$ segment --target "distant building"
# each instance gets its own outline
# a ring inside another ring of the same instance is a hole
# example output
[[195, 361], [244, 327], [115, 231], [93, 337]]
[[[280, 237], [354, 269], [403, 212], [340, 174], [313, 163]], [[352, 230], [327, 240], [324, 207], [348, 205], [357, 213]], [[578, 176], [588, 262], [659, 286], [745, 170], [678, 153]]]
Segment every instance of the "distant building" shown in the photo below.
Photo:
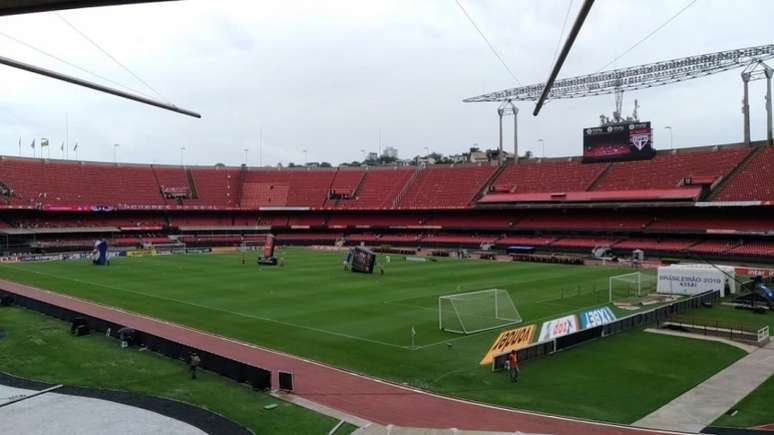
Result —
[[489, 161], [489, 159], [486, 152], [481, 151], [477, 150], [478, 151], [471, 151], [469, 157], [469, 161], [472, 163], [484, 163]]
[[375, 152], [368, 152], [366, 160], [369, 161], [374, 161], [378, 160], [379, 157], [377, 153]]
[[454, 154], [456, 155], [452, 155], [448, 156], [448, 159], [452, 161], [450, 162], [457, 163], [463, 163], [468, 161], [468, 155], [466, 154]]

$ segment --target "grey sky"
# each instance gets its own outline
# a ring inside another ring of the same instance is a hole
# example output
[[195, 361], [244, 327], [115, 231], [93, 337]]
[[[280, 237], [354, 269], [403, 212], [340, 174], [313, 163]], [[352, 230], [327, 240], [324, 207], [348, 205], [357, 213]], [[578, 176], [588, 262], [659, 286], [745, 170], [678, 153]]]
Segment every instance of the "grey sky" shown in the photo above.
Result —
[[[423, 152], [424, 147], [447, 154], [464, 151], [473, 143], [494, 147], [497, 139], [496, 104], [462, 104], [465, 97], [516, 85], [452, 0], [325, 1], [190, 1], [66, 11], [62, 15], [122, 61], [175, 104], [203, 113], [201, 120], [191, 118], [0, 66], [0, 154], [17, 155], [20, 136], [23, 156], [31, 156], [31, 139], [51, 138], [51, 157], [60, 157], [59, 145], [65, 138], [65, 119], [69, 118], [70, 144], [80, 143], [79, 159], [113, 161], [113, 143], [120, 143], [119, 160], [178, 164], [181, 146], [186, 146], [186, 164], [242, 163], [248, 147], [250, 165], [258, 164], [258, 130], [264, 130], [263, 164], [303, 162], [305, 148], [311, 161], [341, 162], [361, 159], [361, 149], [376, 151], [379, 130], [383, 146], [395, 146], [404, 158]], [[653, 121], [656, 148], [669, 147], [665, 125], [673, 126], [676, 147], [735, 142], [741, 140], [741, 82], [738, 70], [675, 85], [625, 94], [624, 111], [630, 113], [634, 97], [640, 100], [640, 119]], [[767, 0], [700, 0], [678, 18], [610, 68], [773, 42], [774, 2]], [[461, 1], [523, 84], [543, 81], [547, 77], [569, 0]], [[595, 72], [687, 4], [689, 0], [597, 0], [560, 77]], [[536, 139], [544, 138], [548, 156], [580, 154], [582, 128], [598, 124], [598, 114], [613, 112], [613, 96], [549, 102], [537, 119], [531, 116], [533, 103], [521, 103], [519, 146], [541, 153]], [[51, 13], [0, 18], [0, 31], [137, 90], [151, 93]], [[93, 78], [0, 36], [0, 54], [89, 79]], [[751, 86], [752, 138], [764, 136], [763, 81]], [[573, 0], [571, 20], [582, 1]]]

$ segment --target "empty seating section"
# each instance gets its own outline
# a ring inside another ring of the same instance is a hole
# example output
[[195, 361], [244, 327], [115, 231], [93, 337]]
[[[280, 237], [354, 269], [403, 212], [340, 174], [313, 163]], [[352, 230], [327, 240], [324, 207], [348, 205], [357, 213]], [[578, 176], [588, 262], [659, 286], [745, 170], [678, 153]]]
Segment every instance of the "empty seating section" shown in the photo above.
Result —
[[186, 200], [185, 205], [194, 205], [218, 207], [233, 207], [237, 206], [235, 197], [236, 193], [236, 188], [239, 181], [239, 169], [213, 168], [192, 168], [191, 172], [195, 185], [198, 196], [196, 200]]
[[205, 213], [195, 214], [188, 213], [180, 214], [175, 213], [170, 219], [171, 225], [176, 227], [187, 226], [232, 226], [232, 220], [230, 215], [226, 214], [203, 214]]
[[615, 244], [614, 248], [619, 249], [640, 249], [646, 251], [680, 251], [685, 250], [699, 241], [696, 239], [669, 239], [647, 238], [629, 238], [629, 239], [621, 241]]
[[420, 235], [416, 234], [385, 234], [380, 237], [380, 241], [387, 243], [418, 243], [421, 239]]
[[30, 205], [41, 204], [67, 206], [88, 205], [104, 205], [108, 206], [160, 204], [164, 202], [149, 166], [132, 165], [122, 166], [107, 164], [82, 164], [75, 162], [51, 162], [43, 160], [29, 160], [1, 159], [0, 164], [0, 176], [3, 182], [15, 192], [10, 203], [21, 205]]
[[345, 209], [381, 209], [392, 208], [394, 200], [406, 184], [409, 179], [416, 170], [413, 168], [372, 168], [367, 170], [361, 183], [354, 199], [340, 201], [336, 204], [336, 208]]
[[342, 239], [343, 234], [339, 233], [288, 233], [277, 235], [277, 241], [327, 241], [331, 242], [336, 241]]
[[365, 174], [365, 170], [355, 169], [340, 169], [336, 171], [335, 176], [330, 186], [331, 190], [340, 195], [353, 195], [360, 182]]
[[618, 240], [618, 239], [602, 237], [568, 237], [564, 238], [561, 238], [551, 243], [551, 246], [557, 247], [574, 248], [588, 248], [590, 249], [596, 247], [609, 247], [615, 244]]
[[287, 206], [289, 187], [288, 185], [280, 185], [269, 183], [245, 182], [242, 187], [242, 192], [241, 207], [246, 208], [256, 209], [260, 207], [283, 207]]
[[648, 228], [654, 230], [683, 231], [709, 231], [716, 230], [753, 231], [770, 230], [774, 229], [774, 217], [765, 213], [744, 214], [740, 213], [730, 213], [721, 209], [706, 209], [702, 210], [672, 211], [668, 213], [658, 213]]
[[774, 148], [767, 147], [762, 150], [727, 183], [714, 199], [717, 201], [774, 201], [774, 183], [769, 181], [774, 173]]
[[160, 189], [169, 188], [190, 188], [184, 167], [179, 167], [153, 166], [152, 169], [158, 182]]
[[750, 148], [725, 148], [716, 150], [689, 151], [673, 153], [659, 153], [651, 160], [620, 162], [614, 163], [598, 181], [593, 190], [598, 191], [654, 189], [669, 189], [678, 187], [684, 177], [705, 176], [719, 177], [726, 175], [739, 164], [744, 157], [750, 152]]
[[593, 163], [585, 164], [578, 161], [560, 160], [562, 161], [548, 161], [529, 163], [509, 164], [492, 184], [498, 192], [527, 193], [554, 193], [586, 190], [605, 168], [608, 163]]
[[760, 256], [774, 256], [774, 242], [770, 241], [753, 241], [745, 243], [733, 248], [729, 252], [735, 255]]
[[506, 229], [511, 227], [518, 220], [518, 216], [514, 213], [487, 212], [489, 213], [467, 213], [463, 215], [451, 215], [437, 214], [430, 217], [424, 221], [427, 226], [437, 226], [445, 228], [487, 228]]
[[[322, 207], [327, 197], [328, 191], [336, 171], [327, 169], [311, 170], [304, 169], [300, 170], [289, 169], [285, 170], [275, 170], [258, 169], [246, 171], [245, 184], [258, 184], [264, 189], [287, 189], [287, 200], [283, 206], [294, 207], [304, 207], [317, 208]], [[258, 206], [278, 206], [273, 203], [262, 203], [258, 202]]]
[[293, 226], [323, 226], [326, 224], [326, 220], [325, 216], [321, 215], [292, 215], [288, 220], [288, 225]]
[[424, 222], [421, 216], [417, 214], [411, 215], [405, 214], [389, 215], [374, 213], [360, 213], [354, 214], [349, 213], [345, 214], [340, 214], [332, 215], [328, 220], [328, 227], [354, 227], [358, 226], [381, 227], [387, 227], [418, 226], [423, 224]]
[[589, 212], [563, 212], [559, 210], [527, 213], [516, 225], [517, 228], [530, 229], [577, 229], [636, 230], [643, 229], [653, 218], [647, 213], [619, 211], [611, 209]]
[[723, 254], [735, 247], [738, 243], [726, 240], [705, 240], [693, 245], [688, 248], [689, 252], [704, 254]]
[[461, 208], [469, 206], [475, 195], [483, 189], [485, 183], [493, 174], [496, 168], [492, 166], [432, 166], [420, 171], [406, 191], [399, 204], [400, 208]]

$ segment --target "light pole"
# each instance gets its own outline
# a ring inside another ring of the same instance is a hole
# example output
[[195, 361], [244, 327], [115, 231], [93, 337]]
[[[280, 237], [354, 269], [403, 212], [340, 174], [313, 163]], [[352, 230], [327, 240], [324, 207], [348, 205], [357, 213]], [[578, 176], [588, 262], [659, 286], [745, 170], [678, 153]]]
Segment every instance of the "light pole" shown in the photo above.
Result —
[[365, 162], [366, 158], [365, 159], [366, 155], [366, 150], [364, 149], [362, 149], [360, 150], [362, 154], [363, 162]]
[[120, 146], [120, 144], [114, 144], [113, 147], [114, 160], [114, 164], [117, 164], [117, 155], [118, 149]]
[[673, 149], [673, 131], [671, 126], [665, 126], [664, 128], [669, 130], [670, 136], [670, 149]]
[[244, 151], [245, 156], [244, 159], [244, 164], [246, 167], [247, 163], [249, 149], [245, 148]]
[[541, 138], [539, 138], [538, 141], [541, 145], [542, 153], [542, 158], [545, 158], [545, 149], [544, 140]]
[[306, 166], [308, 163], [308, 150], [304, 149], [302, 149], [302, 151], [304, 155], [304, 165]]
[[180, 147], [180, 165], [183, 166], [184, 166], [184, 151], [186, 151], [186, 148], [184, 147]]

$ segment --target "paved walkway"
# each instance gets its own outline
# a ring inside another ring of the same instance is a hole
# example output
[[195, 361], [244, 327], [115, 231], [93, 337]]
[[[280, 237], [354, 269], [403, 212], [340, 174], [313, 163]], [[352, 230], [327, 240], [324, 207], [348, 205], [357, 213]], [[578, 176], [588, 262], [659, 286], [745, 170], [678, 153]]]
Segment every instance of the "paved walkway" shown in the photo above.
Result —
[[637, 435], [664, 433], [663, 431], [644, 429], [628, 426], [581, 420], [499, 407], [443, 396], [350, 372], [291, 355], [225, 337], [69, 296], [5, 280], [0, 280], [0, 290], [47, 303], [89, 316], [105, 320], [253, 366], [271, 370], [274, 384], [279, 370], [294, 373], [294, 395], [319, 404], [377, 424], [409, 427], [507, 432], [600, 435], [626, 434]]
[[726, 338], [709, 335], [685, 332], [667, 329], [648, 328], [644, 331], [651, 333], [681, 337], [691, 338], [701, 340], [718, 342], [730, 345], [731, 346], [739, 348], [748, 354], [760, 349], [761, 347], [732, 340]]
[[672, 401], [666, 405], [636, 422], [636, 426], [665, 430], [698, 433], [730, 409], [771, 376], [774, 372], [774, 342], [770, 342], [767, 346], [759, 348]]
[[3, 428], [11, 433], [34, 435], [53, 435], [70, 434], [97, 435], [115, 433], [130, 435], [136, 434], [183, 435], [206, 435], [203, 431], [184, 422], [140, 408], [104, 400], [60, 394], [53, 392], [36, 395], [37, 391], [0, 385], [0, 418]]

